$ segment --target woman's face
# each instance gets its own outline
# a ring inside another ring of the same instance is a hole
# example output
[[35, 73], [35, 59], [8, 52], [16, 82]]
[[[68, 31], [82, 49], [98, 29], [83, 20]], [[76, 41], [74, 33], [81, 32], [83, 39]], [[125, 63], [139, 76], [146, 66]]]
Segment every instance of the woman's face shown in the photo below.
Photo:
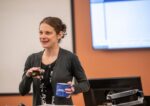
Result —
[[43, 48], [50, 48], [56, 45], [57, 43], [58, 45], [58, 40], [61, 39], [62, 34], [60, 33], [61, 34], [57, 34], [53, 27], [52, 27], [49, 25], [45, 23], [42, 23], [39, 28], [39, 37], [41, 44]]

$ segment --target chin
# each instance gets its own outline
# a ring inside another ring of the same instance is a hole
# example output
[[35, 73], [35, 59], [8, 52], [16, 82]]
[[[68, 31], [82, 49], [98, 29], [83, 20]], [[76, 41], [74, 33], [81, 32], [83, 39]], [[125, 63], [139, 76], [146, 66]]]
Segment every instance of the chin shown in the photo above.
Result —
[[42, 45], [43, 49], [44, 47], [45, 49], [51, 47], [47, 45]]
[[48, 49], [52, 47], [49, 45], [43, 45], [41, 46], [45, 49]]
[[52, 44], [42, 44], [42, 46], [44, 49], [48, 49], [52, 47]]

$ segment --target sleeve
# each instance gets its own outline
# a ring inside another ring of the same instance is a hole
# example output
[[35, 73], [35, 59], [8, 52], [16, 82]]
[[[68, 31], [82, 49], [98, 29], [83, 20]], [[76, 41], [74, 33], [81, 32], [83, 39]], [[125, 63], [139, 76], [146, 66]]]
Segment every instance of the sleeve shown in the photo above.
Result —
[[77, 82], [74, 86], [75, 90], [74, 94], [75, 94], [83, 92], [87, 92], [89, 90], [90, 86], [85, 74], [83, 67], [82, 67], [80, 62], [77, 56], [75, 54], [72, 58], [72, 67], [71, 65], [73, 73], [73, 74]]
[[31, 64], [32, 55], [28, 56], [28, 57], [25, 63], [24, 71], [21, 82], [20, 81], [19, 87], [19, 91], [21, 95], [25, 95], [25, 94], [29, 93], [29, 92], [31, 88], [31, 84], [33, 79], [31, 78], [33, 77], [30, 77], [26, 76], [26, 71], [32, 67]]

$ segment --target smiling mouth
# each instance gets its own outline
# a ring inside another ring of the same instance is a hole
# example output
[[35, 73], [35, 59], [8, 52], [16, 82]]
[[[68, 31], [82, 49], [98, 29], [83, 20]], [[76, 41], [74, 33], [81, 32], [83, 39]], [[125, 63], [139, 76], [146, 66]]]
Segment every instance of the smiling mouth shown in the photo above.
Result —
[[43, 43], [48, 43], [49, 41], [50, 40], [46, 41], [40, 41]]

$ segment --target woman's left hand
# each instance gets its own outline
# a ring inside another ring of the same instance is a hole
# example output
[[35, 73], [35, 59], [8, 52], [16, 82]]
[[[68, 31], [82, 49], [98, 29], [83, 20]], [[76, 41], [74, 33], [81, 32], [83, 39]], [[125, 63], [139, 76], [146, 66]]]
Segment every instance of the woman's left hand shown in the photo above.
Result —
[[75, 88], [73, 86], [72, 82], [70, 81], [66, 83], [68, 84], [72, 87], [68, 88], [67, 89], [66, 87], [65, 92], [68, 94], [70, 95], [66, 98], [70, 98], [71, 96], [71, 94], [73, 94], [75, 90]]

